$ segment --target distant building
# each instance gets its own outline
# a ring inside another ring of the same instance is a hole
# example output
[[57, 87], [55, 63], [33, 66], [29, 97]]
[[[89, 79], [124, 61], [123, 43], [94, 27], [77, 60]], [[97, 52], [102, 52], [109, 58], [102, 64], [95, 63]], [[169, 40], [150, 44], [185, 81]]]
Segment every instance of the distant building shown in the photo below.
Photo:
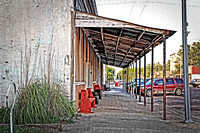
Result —
[[188, 71], [189, 75], [189, 79], [190, 81], [194, 79], [200, 79], [200, 66], [195, 66], [197, 67], [193, 66], [189, 66]]

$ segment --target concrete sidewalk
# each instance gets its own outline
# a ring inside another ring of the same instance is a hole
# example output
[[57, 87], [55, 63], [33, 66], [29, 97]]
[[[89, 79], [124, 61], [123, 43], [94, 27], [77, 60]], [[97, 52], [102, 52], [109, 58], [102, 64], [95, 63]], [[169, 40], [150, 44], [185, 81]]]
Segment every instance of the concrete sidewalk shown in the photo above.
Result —
[[[123, 89], [119, 88], [113, 88], [109, 91], [103, 92], [103, 96], [99, 103], [98, 107], [94, 109], [92, 114], [82, 114], [74, 123], [65, 125], [63, 128], [62, 132], [77, 133], [200, 133], [200, 123], [196, 123], [188, 124], [182, 123], [184, 117], [182, 113], [178, 113], [171, 109], [167, 108], [167, 120], [162, 120], [162, 105], [158, 104], [154, 104], [154, 112], [150, 112], [150, 105], [148, 101], [146, 107], [136, 99], [131, 95], [126, 93]], [[149, 101], [149, 99], [146, 100]]]

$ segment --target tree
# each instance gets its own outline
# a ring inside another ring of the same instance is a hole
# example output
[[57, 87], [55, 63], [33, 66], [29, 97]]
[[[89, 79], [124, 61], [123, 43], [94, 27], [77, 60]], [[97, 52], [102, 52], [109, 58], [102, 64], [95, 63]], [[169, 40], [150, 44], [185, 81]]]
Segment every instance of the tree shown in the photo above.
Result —
[[200, 51], [200, 42], [194, 42], [190, 47], [188, 51], [189, 51], [189, 59], [188, 57], [189, 61], [189, 64], [195, 66], [200, 66], [200, 57], [199, 59]]
[[149, 64], [147, 64], [146, 69], [146, 77], [149, 78], [150, 78], [151, 72], [151, 65]]
[[154, 63], [154, 71], [162, 71], [163, 70], [163, 66], [158, 62], [159, 63]]
[[[200, 51], [200, 42], [194, 42], [193, 44], [189, 45], [189, 44], [187, 45], [188, 49], [188, 65], [196, 66], [200, 66], [200, 57], [199, 59]], [[178, 56], [175, 62], [176, 63], [175, 66], [176, 70], [171, 73], [178, 74], [180, 73], [182, 76], [183, 72], [183, 45], [180, 45], [180, 48], [177, 54]]]
[[[188, 45], [188, 64], [191, 65], [196, 66], [200, 66], [200, 57], [199, 59], [200, 51], [200, 42], [193, 42], [193, 44], [191, 45], [188, 44], [187, 47]], [[183, 45], [181, 45], [177, 55], [178, 55], [180, 59], [178, 59], [182, 61], [180, 62], [183, 62], [183, 49], [182, 51]], [[182, 68], [182, 65], [181, 66]]]
[[108, 80], [114, 80], [114, 76], [115, 70], [113, 67], [110, 67], [106, 66], [106, 75], [107, 73], [106, 78]]
[[168, 60], [166, 64], [166, 71], [170, 71], [170, 60]]

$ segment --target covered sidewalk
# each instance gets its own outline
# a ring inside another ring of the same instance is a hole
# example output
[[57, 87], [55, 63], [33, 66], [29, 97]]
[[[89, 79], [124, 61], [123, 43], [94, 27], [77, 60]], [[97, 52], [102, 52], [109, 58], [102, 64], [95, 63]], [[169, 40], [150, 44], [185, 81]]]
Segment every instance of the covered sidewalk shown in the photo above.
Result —
[[167, 109], [168, 111], [167, 120], [162, 120], [162, 103], [155, 101], [155, 108], [153, 113], [149, 111], [151, 107], [149, 102], [147, 102], [147, 106], [145, 107], [129, 94], [127, 94], [122, 88], [118, 87], [116, 88], [111, 88], [111, 90], [103, 92], [103, 99], [99, 103], [98, 107], [94, 109], [94, 113], [90, 114], [81, 114], [81, 115], [75, 123], [64, 125], [63, 126], [62, 132], [79, 133], [77, 132], [92, 133], [107, 133], [105, 132], [114, 133], [171, 133], [199, 133], [200, 125], [199, 123], [194, 123], [190, 125], [182, 123], [182, 118], [185, 112], [179, 113], [168, 107]]
[[[141, 82], [141, 60], [144, 56], [144, 69], [146, 70], [146, 55], [150, 50], [152, 54], [151, 59], [152, 70], [151, 71], [151, 78], [153, 81], [154, 48], [163, 43], [163, 55], [158, 55], [162, 57], [164, 61], [163, 64], [164, 67], [163, 72], [163, 78], [166, 78], [166, 40], [173, 35], [175, 31], [165, 29], [161, 29], [143, 26], [123, 21], [99, 16], [79, 11], [76, 11], [76, 15], [75, 24], [76, 29], [74, 49], [74, 71], [73, 96], [76, 103], [76, 109], [78, 110], [80, 103], [80, 97], [81, 89], [91, 88], [93, 91], [94, 85], [102, 85], [105, 80], [104, 69], [104, 65], [109, 65], [119, 67], [126, 69], [127, 76], [126, 83], [131, 82], [132, 84], [130, 90], [133, 90], [134, 78], [134, 74], [131, 75], [131, 81], [128, 81], [128, 75], [135, 72], [135, 78]], [[151, 105], [151, 110], [153, 113], [153, 92], [152, 90]], [[137, 63], [139, 60], [139, 69], [137, 70], [134, 72], [134, 63], [137, 69]], [[139, 93], [139, 102], [141, 102], [141, 90]], [[165, 96], [164, 105], [164, 109], [166, 105], [166, 94]], [[145, 94], [144, 102], [145, 107], [146, 105], [146, 95]], [[166, 109], [164, 114], [163, 119], [166, 119]], [[137, 77], [137, 71], [139, 70], [139, 77]], [[146, 75], [144, 76], [144, 81], [146, 82]], [[130, 69], [128, 68], [132, 68], [130, 73]], [[144, 73], [146, 74], [145, 70]]]

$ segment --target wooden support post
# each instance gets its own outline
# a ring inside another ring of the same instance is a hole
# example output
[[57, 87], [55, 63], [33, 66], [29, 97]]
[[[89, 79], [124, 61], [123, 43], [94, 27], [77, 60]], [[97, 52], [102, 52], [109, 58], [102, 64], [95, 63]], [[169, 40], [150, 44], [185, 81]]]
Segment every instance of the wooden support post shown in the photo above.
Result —
[[128, 83], [129, 71], [129, 67], [127, 67], [127, 74], [126, 72], [127, 78], [126, 76], [127, 80], [125, 81], [127, 81], [126, 86], [126, 91], [128, 94]]
[[151, 65], [152, 63], [151, 74], [151, 112], [153, 112], [153, 91], [154, 93], [153, 85], [153, 81], [154, 73], [153, 69], [154, 65], [154, 48], [152, 44], [152, 60]]
[[133, 64], [131, 62], [131, 82], [130, 86], [131, 85], [130, 90], [131, 96], [132, 94], [133, 88], [132, 84], [133, 82]]
[[133, 95], [134, 93], [134, 62], [133, 64], [133, 76], [132, 87]]
[[123, 74], [122, 72], [123, 76], [123, 89], [125, 89], [125, 87], [124, 80], [125, 80], [124, 76], [124, 72], [125, 72], [123, 67]]
[[139, 57], [139, 102], [141, 102], [141, 57]]
[[163, 120], [166, 120], [166, 37], [167, 36], [163, 35]]
[[136, 63], [136, 70], [135, 75], [136, 73], [136, 78], [135, 91], [135, 99], [137, 99], [137, 60]]
[[100, 62], [100, 66], [101, 70], [100, 68], [101, 72], [101, 86], [103, 83], [103, 64], [101, 60]]
[[146, 53], [144, 53], [144, 106], [146, 106]]

